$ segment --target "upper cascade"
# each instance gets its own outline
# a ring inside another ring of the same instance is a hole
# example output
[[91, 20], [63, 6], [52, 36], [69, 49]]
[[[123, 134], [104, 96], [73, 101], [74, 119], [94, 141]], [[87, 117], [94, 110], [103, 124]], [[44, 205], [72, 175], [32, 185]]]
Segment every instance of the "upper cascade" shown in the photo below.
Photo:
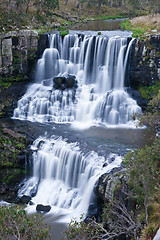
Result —
[[[66, 35], [63, 39], [59, 34], [49, 35], [50, 47], [46, 49], [37, 64], [36, 83], [29, 87], [27, 93], [18, 101], [18, 105], [14, 112], [14, 118], [45, 122], [86, 122], [93, 124], [102, 123], [105, 125], [124, 125], [131, 122], [131, 115], [142, 110], [124, 89], [127, 78], [128, 61], [129, 57], [130, 49], [134, 40], [130, 37], [121, 37], [117, 36], [109, 37], [100, 35], [96, 36], [91, 35], [73, 34]], [[65, 78], [70, 78], [75, 79], [76, 83], [63, 87]], [[59, 88], [55, 88], [55, 77], [58, 84]]]

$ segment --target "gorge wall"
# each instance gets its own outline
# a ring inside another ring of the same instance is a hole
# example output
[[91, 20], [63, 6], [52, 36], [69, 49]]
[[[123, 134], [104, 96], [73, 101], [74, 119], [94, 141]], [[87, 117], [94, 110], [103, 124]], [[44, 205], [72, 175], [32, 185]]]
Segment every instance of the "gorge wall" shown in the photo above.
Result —
[[130, 80], [130, 84], [132, 88], [138, 88], [139, 85], [148, 86], [155, 84], [159, 79], [160, 81], [160, 34], [156, 34], [154, 35], [148, 35], [145, 39], [139, 40], [141, 39], [136, 39], [136, 41], [134, 42], [131, 54], [130, 65], [129, 76]]
[[6, 33], [1, 33], [0, 36], [0, 77], [3, 77], [13, 75], [21, 74], [25, 77], [29, 77], [29, 72], [31, 69], [34, 62], [37, 57], [38, 53], [38, 33], [35, 31], [26, 30], [24, 31], [13, 31]]

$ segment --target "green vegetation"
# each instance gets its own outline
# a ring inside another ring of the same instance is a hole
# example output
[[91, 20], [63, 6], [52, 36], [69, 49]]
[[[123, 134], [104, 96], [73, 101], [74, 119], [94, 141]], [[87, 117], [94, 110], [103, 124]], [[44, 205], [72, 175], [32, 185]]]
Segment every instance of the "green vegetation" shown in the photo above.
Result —
[[27, 215], [24, 209], [16, 206], [11, 205], [13, 206], [8, 207], [4, 207], [4, 206], [0, 207], [0, 236], [1, 240], [13, 239], [30, 240], [39, 240], [37, 239], [43, 240], [47, 240], [51, 239], [48, 233], [49, 230], [43, 220], [40, 214], [32, 215]]
[[18, 181], [19, 178], [25, 174], [24, 151], [26, 149], [27, 143], [26, 138], [15, 131], [13, 131], [10, 129], [5, 128], [1, 128], [0, 131], [0, 173], [1, 177], [0, 182], [0, 188], [4, 183], [8, 184], [12, 184], [17, 181]]
[[155, 85], [149, 86], [140, 86], [139, 89], [140, 93], [142, 97], [148, 99], [152, 99], [153, 97], [153, 96], [157, 95], [160, 89], [160, 82], [158, 81]]
[[136, 38], [138, 37], [142, 37], [144, 33], [145, 33], [147, 29], [146, 28], [133, 26], [130, 21], [131, 20], [126, 20], [121, 23], [121, 27], [125, 30], [132, 31], [133, 33], [133, 35], [132, 36]]
[[[3, 76], [0, 80], [0, 93], [1, 93], [6, 89], [7, 89], [12, 86], [12, 85], [14, 82], [18, 82], [24, 80], [26, 80], [26, 77], [22, 74], [18, 73], [20, 74], [15, 75], [11, 75]], [[8, 106], [9, 101], [7, 102], [5, 99], [5, 104], [7, 103]], [[2, 102], [1, 100], [0, 102], [0, 106], [1, 104], [1, 101], [2, 103], [3, 105], [3, 100]], [[1, 113], [1, 109], [0, 111]]]
[[160, 144], [160, 140], [158, 137], [151, 146], [146, 146], [142, 148], [131, 151], [126, 155], [123, 163], [126, 168], [126, 175], [128, 180], [128, 184], [131, 185], [131, 188], [133, 192], [133, 195], [136, 199], [138, 204], [141, 205], [141, 203], [143, 203], [145, 210], [145, 222], [147, 226], [149, 222], [148, 209], [149, 202], [153, 197], [160, 185], [160, 172], [159, 168], [160, 154], [160, 150], [159, 148]]
[[7, 129], [3, 129], [5, 130], [1, 130], [0, 143], [0, 168], [9, 167], [14, 167], [18, 165], [19, 159], [19, 155], [23, 154], [23, 151], [26, 147], [26, 140], [23, 136], [19, 136], [19, 133], [18, 135], [11, 130]]
[[81, 217], [80, 221], [74, 220], [72, 220], [69, 224], [68, 228], [65, 232], [65, 235], [64, 240], [79, 239], [79, 240], [84, 239], [90, 240], [95, 239], [99, 240], [101, 235], [102, 237], [103, 233], [103, 227], [98, 224], [97, 224], [95, 220], [91, 219], [87, 221], [82, 221], [83, 217]]
[[69, 30], [63, 30], [65, 31], [60, 31], [60, 35], [63, 37], [69, 33]]
[[125, 16], [121, 15], [123, 16], [119, 15], [107, 16], [109, 15], [105, 16], [97, 16], [93, 19], [96, 20], [105, 20], [116, 19], [125, 18]]
[[57, 8], [59, 4], [58, 0], [46, 0], [42, 1], [32, 0], [16, 0], [8, 1], [2, 0], [0, 4], [1, 9], [0, 14], [1, 14], [0, 23], [0, 27], [1, 31], [12, 30], [16, 28], [21, 28], [26, 25], [31, 23], [34, 25], [38, 25], [38, 21], [44, 25], [46, 24], [46, 19], [49, 19], [49, 16], [51, 16], [51, 12], [56, 8]]
[[[137, 1], [131, 0], [123, 1], [125, 0], [106, 0], [108, 1], [100, 0], [78, 0], [74, 1], [68, 0], [46, 0], [42, 1], [32, 0], [16, 0], [8, 1], [2, 0], [0, 4], [0, 31], [4, 31], [21, 29], [39, 29], [47, 31], [50, 31], [60, 25], [63, 26], [73, 23], [91, 19], [105, 19], [103, 20], [111, 19], [127, 17], [133, 17], [143, 15], [150, 13], [155, 13], [159, 12], [160, 5], [159, 0], [141, 0]], [[142, 29], [134, 34], [141, 34]]]
[[145, 125], [149, 127], [151, 129], [155, 129], [153, 130], [159, 131], [160, 129], [160, 89], [158, 93], [158, 94], [153, 97], [153, 99], [152, 99], [148, 102], [147, 109], [146, 113], [143, 115], [141, 114], [137, 117], [139, 117], [140, 123], [139, 121], [140, 126]]

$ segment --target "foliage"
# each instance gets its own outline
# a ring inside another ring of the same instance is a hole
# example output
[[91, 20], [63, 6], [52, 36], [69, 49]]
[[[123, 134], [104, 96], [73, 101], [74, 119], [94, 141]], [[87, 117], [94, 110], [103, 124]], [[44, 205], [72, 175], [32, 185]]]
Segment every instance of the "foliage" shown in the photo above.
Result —
[[103, 227], [99, 224], [97, 224], [95, 220], [91, 219], [89, 219], [85, 221], [84, 222], [81, 217], [81, 220], [82, 221], [72, 220], [69, 224], [68, 228], [65, 232], [65, 235], [64, 240], [71, 240], [69, 239], [78, 240], [86, 240], [84, 239], [90, 240], [97, 239], [95, 240], [102, 239]]
[[[14, 26], [18, 27], [19, 28], [26, 24], [28, 22], [29, 25], [32, 22], [33, 25], [35, 19], [42, 21], [43, 24], [46, 24], [46, 16], [50, 14], [51, 10], [52, 11], [59, 6], [59, 1], [57, 0], [39, 0], [41, 1], [35, 0], [12, 0], [7, 1], [3, 0], [0, 4], [2, 16], [0, 20], [1, 20], [1, 27], [4, 32], [6, 28], [10, 30], [13, 30]], [[36, 13], [34, 16], [33, 13], [35, 10], [36, 8]]]
[[130, 207], [132, 203], [131, 199], [128, 198], [128, 193], [125, 192], [120, 188], [119, 196], [115, 195], [114, 196], [112, 200], [110, 200], [110, 202], [106, 204], [105, 205], [103, 209], [102, 220], [103, 225], [108, 231], [106, 238], [107, 240], [112, 239], [116, 237], [123, 238], [123, 236], [127, 236], [131, 238], [136, 239], [136, 237], [139, 231], [140, 227], [140, 225], [135, 217], [133, 209]]
[[146, 226], [145, 227], [142, 232], [141, 238], [139, 239], [144, 240], [153, 240], [154, 237], [156, 232], [157, 232], [157, 231], [159, 227], [158, 223], [152, 223], [154, 224], [150, 224]]
[[149, 214], [149, 225], [145, 226], [143, 230], [142, 231], [141, 238], [139, 239], [144, 240], [152, 240], [159, 227], [160, 217], [159, 213], [160, 211], [160, 190], [158, 189], [156, 194], [152, 199], [152, 200], [149, 204], [148, 210]]
[[60, 31], [60, 35], [63, 37], [68, 34], [69, 34], [69, 30], [63, 30], [65, 31]]
[[[75, 220], [72, 220], [68, 228], [65, 233], [65, 235], [66, 235], [64, 239], [71, 240], [69, 239], [80, 240], [98, 240], [102, 239], [109, 240], [114, 239], [117, 237], [121, 237], [125, 235], [132, 237], [135, 237], [139, 229], [139, 225], [135, 222], [133, 212], [128, 210], [122, 198], [119, 198], [117, 201], [116, 198], [114, 200], [104, 206], [103, 211], [102, 218], [102, 222], [100, 223], [95, 221], [95, 219], [91, 219], [87, 218], [84, 222], [81, 218], [81, 221], [79, 222]], [[121, 196], [123, 195], [122, 193]]]
[[160, 150], [159, 148], [160, 144], [160, 140], [158, 137], [151, 146], [146, 146], [143, 148], [137, 149], [133, 151], [131, 151], [126, 155], [123, 163], [126, 168], [126, 173], [128, 180], [129, 184], [131, 184], [134, 193], [139, 203], [143, 202], [145, 209], [145, 221], [147, 225], [148, 223], [148, 208], [149, 200], [151, 200], [151, 198], [155, 193], [159, 184], [160, 178], [159, 174], [160, 174], [159, 168], [160, 158]]
[[138, 37], [142, 37], [144, 33], [145, 33], [147, 29], [146, 28], [133, 26], [130, 21], [131, 20], [126, 20], [124, 21], [120, 24], [123, 29], [125, 30], [132, 31], [133, 33], [133, 35], [132, 36], [136, 38]]
[[157, 95], [160, 89], [160, 82], [158, 81], [157, 83], [151, 86], [142, 86], [144, 87], [140, 86], [139, 89], [140, 93], [143, 98], [145, 98], [149, 99], [153, 98], [153, 96]]
[[11, 207], [6, 207], [4, 206], [0, 207], [0, 239], [3, 240], [17, 239], [26, 240], [44, 240], [51, 239], [48, 234], [48, 229], [40, 215], [27, 215], [24, 209], [12, 205]]
[[[10, 167], [14, 167], [18, 165], [19, 157], [19, 156], [23, 154], [23, 151], [26, 147], [26, 140], [25, 138], [20, 136], [16, 137], [12, 136], [13, 135], [12, 131], [11, 130], [7, 130], [5, 131], [9, 131], [10, 134], [6, 133], [1, 130], [0, 143], [0, 168]], [[11, 133], [12, 135], [10, 135]]]
[[104, 20], [117, 19], [124, 18], [123, 14], [122, 16], [120, 15], [114, 15], [112, 16], [98, 16], [93, 19], [98, 20]]
[[143, 115], [139, 115], [140, 125], [140, 126], [145, 125], [149, 126], [151, 129], [155, 129], [155, 130], [159, 131], [160, 125], [160, 89], [158, 93], [158, 94], [151, 99], [148, 103], [147, 110], [145, 114]]

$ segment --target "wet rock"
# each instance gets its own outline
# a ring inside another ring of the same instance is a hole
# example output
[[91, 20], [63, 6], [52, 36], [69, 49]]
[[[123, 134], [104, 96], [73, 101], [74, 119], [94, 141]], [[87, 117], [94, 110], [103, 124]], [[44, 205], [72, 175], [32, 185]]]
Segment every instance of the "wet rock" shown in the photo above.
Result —
[[20, 198], [19, 202], [24, 204], [28, 204], [30, 202], [31, 198], [30, 196], [24, 195]]
[[29, 204], [29, 205], [33, 206], [31, 205], [35, 205], [36, 204], [32, 201], [30, 201]]
[[36, 207], [36, 211], [39, 212], [49, 212], [51, 210], [51, 206], [50, 205], [46, 205], [38, 204]]
[[136, 100], [138, 105], [141, 106], [142, 110], [145, 110], [146, 107], [148, 102], [148, 99], [143, 99], [139, 91], [138, 90], [130, 89], [129, 88], [128, 92], [132, 98]]
[[96, 204], [90, 204], [88, 209], [88, 213], [87, 217], [90, 218], [97, 216], [98, 211], [97, 206]]
[[63, 77], [61, 76], [53, 78], [53, 86], [55, 89], [59, 89], [63, 91], [64, 90], [68, 88], [77, 88], [77, 84], [76, 77], [73, 75], [68, 75], [67, 77]]
[[96, 186], [95, 191], [96, 196], [97, 196], [101, 197], [104, 201], [112, 199], [113, 195], [113, 191], [116, 185], [121, 178], [123, 178], [123, 173], [124, 169], [122, 168], [115, 168], [109, 173], [103, 174], [99, 179]]
[[39, 56], [41, 56], [46, 48], [49, 47], [48, 34], [49, 33], [44, 33], [40, 35], [40, 39], [38, 44], [38, 48]]
[[159, 64], [160, 56], [160, 34], [157, 34], [152, 36], [148, 36], [147, 39], [142, 40], [136, 39], [136, 40], [132, 46], [130, 58], [129, 75], [130, 82], [130, 86], [135, 89], [136, 89], [140, 86], [149, 86], [156, 83], [155, 82], [159, 79], [160, 80], [159, 70], [160, 66]]
[[2, 195], [6, 193], [8, 189], [8, 185], [6, 183], [2, 183], [4, 184], [0, 185], [0, 194]]

